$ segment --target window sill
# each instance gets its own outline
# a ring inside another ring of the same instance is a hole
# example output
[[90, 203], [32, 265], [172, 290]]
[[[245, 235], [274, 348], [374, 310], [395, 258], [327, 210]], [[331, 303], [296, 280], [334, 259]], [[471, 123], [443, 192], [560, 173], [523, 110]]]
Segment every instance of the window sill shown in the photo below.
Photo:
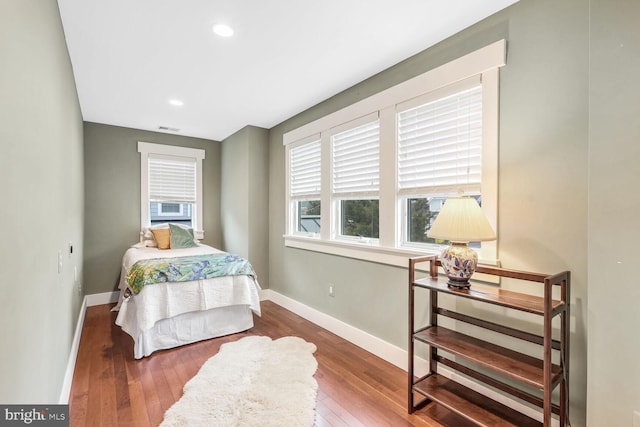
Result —
[[[285, 247], [301, 249], [372, 262], [394, 266], [408, 268], [408, 258], [412, 257], [428, 255], [439, 255], [440, 251], [405, 248], [387, 248], [369, 243], [357, 243], [321, 240], [316, 237], [312, 237], [297, 235], [283, 235]], [[473, 276], [477, 280], [498, 285], [500, 284], [500, 278], [492, 275], [486, 275], [477, 273]], [[502, 265], [498, 259], [487, 260], [481, 259], [480, 263], [484, 265], [499, 266]]]
[[284, 242], [286, 247], [296, 248], [367, 261], [408, 268], [408, 258], [417, 256], [437, 254], [440, 252], [432, 251], [423, 251], [407, 249], [389, 248], [381, 247], [370, 243], [342, 242], [321, 240], [317, 238], [293, 235], [284, 235]]

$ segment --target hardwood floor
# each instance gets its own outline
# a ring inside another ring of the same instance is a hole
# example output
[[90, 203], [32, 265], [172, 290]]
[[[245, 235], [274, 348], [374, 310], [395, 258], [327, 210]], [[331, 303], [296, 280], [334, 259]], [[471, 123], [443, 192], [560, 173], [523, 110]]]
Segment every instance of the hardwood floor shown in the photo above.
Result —
[[295, 335], [315, 344], [318, 348], [315, 354], [319, 366], [315, 376], [319, 386], [316, 410], [316, 426], [467, 426], [464, 420], [433, 404], [411, 415], [406, 411], [406, 372], [271, 302], [262, 301], [262, 317], [255, 317], [255, 326], [250, 331], [200, 342], [174, 349], [160, 351], [140, 360], [133, 359], [133, 340], [115, 324], [115, 313], [110, 312], [112, 305], [93, 306], [87, 309], [70, 396], [70, 426], [157, 426], [162, 420], [164, 412], [181, 397], [184, 384], [195, 375], [203, 363], [217, 353], [223, 343], [237, 340], [247, 335], [265, 335], [275, 339], [284, 336]]

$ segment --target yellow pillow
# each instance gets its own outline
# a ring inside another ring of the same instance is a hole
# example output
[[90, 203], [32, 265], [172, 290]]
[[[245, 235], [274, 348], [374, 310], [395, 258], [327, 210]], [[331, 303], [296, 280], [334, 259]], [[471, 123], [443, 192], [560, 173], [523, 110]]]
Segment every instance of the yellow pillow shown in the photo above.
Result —
[[157, 243], [159, 249], [170, 249], [170, 231], [167, 227], [167, 229], [150, 229], [153, 234], [154, 238]]

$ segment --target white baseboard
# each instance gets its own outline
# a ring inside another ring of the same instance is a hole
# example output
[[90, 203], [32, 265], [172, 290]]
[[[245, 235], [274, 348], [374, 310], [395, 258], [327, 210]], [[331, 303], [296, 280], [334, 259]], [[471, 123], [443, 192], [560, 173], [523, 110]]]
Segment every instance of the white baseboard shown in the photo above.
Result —
[[86, 295], [83, 300], [78, 317], [69, 356], [58, 404], [68, 404], [69, 402], [71, 388], [79, 347], [81, 335], [87, 307], [118, 302], [119, 292], [111, 292], [96, 294]]
[[270, 296], [272, 291], [269, 289], [262, 289], [259, 291], [259, 295], [260, 301], [270, 300]]
[[[287, 309], [321, 327], [372, 353], [381, 358], [406, 371], [407, 369], [407, 351], [359, 329], [308, 306], [272, 290], [267, 289], [262, 291], [266, 299], [271, 301]], [[419, 364], [424, 363], [424, 372], [427, 372], [427, 368], [428, 364], [423, 359]]]
[[68, 404], [76, 361], [78, 353], [82, 329], [86, 312], [86, 296], [83, 300], [78, 317], [67, 365], [64, 378], [61, 392], [59, 398], [59, 404]]
[[85, 298], [87, 302], [87, 307], [98, 305], [114, 303], [118, 301], [119, 291], [115, 291], [113, 292], [107, 292], [103, 293], [86, 295]]

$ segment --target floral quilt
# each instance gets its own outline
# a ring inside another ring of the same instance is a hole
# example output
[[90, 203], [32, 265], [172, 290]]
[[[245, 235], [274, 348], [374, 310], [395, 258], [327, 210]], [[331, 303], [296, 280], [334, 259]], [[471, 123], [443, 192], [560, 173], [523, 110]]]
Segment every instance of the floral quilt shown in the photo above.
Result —
[[138, 294], [145, 285], [163, 282], [183, 282], [224, 276], [245, 275], [255, 277], [255, 273], [249, 261], [236, 255], [224, 253], [198, 255], [170, 258], [161, 258], [142, 260], [135, 263], [126, 274], [126, 282], [133, 293]]

